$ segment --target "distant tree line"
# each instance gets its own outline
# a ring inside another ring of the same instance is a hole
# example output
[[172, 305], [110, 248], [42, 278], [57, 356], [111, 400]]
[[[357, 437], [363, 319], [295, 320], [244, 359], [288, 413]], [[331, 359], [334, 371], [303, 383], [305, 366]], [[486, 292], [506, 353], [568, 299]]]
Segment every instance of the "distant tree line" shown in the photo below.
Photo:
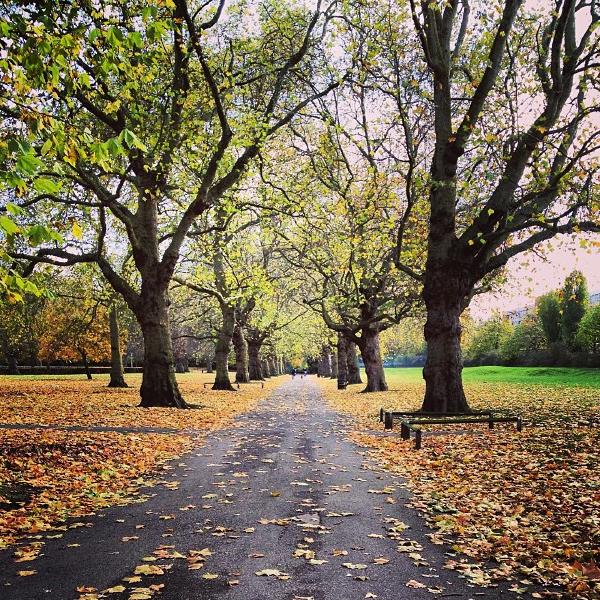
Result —
[[566, 279], [562, 287], [537, 298], [535, 305], [517, 325], [510, 322], [509, 315], [498, 313], [480, 324], [471, 326], [464, 352], [465, 365], [571, 366], [588, 367], [600, 367], [600, 305], [590, 306], [586, 279], [580, 271], [573, 271]]

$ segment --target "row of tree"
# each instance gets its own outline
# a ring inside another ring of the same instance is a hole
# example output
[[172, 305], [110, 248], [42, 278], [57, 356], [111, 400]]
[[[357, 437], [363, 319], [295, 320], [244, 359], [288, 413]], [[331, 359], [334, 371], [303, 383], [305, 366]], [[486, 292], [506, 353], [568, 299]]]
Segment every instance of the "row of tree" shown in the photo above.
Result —
[[34, 3], [6, 2], [0, 9], [0, 113], [4, 122], [0, 147], [4, 271], [16, 286], [38, 265], [94, 264], [135, 317], [144, 340], [143, 406], [185, 406], [174, 375], [172, 319], [186, 319], [191, 306], [194, 327], [204, 318], [205, 326], [182, 336], [216, 336], [216, 386], [228, 388], [227, 357], [233, 341], [240, 356], [296, 327], [295, 347], [337, 345], [338, 367], [349, 343], [358, 346], [365, 365], [368, 392], [386, 389], [379, 335], [404, 319], [425, 312], [425, 411], [468, 411], [461, 375], [461, 316], [474, 295], [493, 286], [509, 258], [559, 233], [598, 230], [598, 131], [593, 125], [598, 108], [599, 14], [595, 3], [558, 0], [551, 6], [526, 6], [524, 0], [503, 0], [499, 5], [461, 0], [401, 3], [317, 1], [306, 3], [164, 0], [54, 3], [48, 0]]
[[519, 323], [513, 326], [508, 315], [498, 314], [478, 325], [471, 327], [470, 338], [465, 348], [465, 357], [471, 364], [507, 364], [573, 366], [598, 366], [600, 362], [600, 305], [590, 306], [585, 278], [580, 272], [574, 271], [567, 278], [562, 288], [541, 296], [536, 300], [535, 307], [522, 316]]

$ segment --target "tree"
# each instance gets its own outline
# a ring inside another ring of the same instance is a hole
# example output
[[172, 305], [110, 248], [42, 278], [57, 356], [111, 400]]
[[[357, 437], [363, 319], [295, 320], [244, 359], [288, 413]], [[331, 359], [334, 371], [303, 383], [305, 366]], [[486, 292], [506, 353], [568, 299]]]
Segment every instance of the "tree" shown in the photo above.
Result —
[[101, 303], [90, 298], [75, 298], [67, 296], [63, 296], [47, 302], [43, 310], [43, 319], [46, 324], [45, 329], [40, 337], [40, 346], [39, 355], [40, 359], [48, 362], [57, 361], [81, 361], [85, 367], [87, 378], [91, 380], [92, 376], [89, 367], [90, 362], [101, 362], [110, 360], [111, 350], [107, 310]]
[[28, 360], [31, 365], [36, 365], [39, 346], [38, 332], [41, 322], [40, 313], [47, 299], [45, 293], [41, 295], [29, 293], [23, 293], [20, 300], [15, 300], [13, 295], [0, 298], [0, 355], [8, 363], [8, 374], [17, 374], [19, 370], [19, 365]]
[[550, 292], [536, 299], [536, 306], [537, 314], [546, 337], [547, 342], [550, 344], [556, 344], [561, 338], [561, 310], [559, 296], [556, 292]]
[[[329, 75], [324, 40], [333, 5], [324, 6], [318, 1], [315, 12], [266, 2], [251, 9], [242, 3], [234, 10], [224, 11], [224, 0], [210, 0], [192, 11], [185, 0], [169, 2], [123, 2], [116, 0], [103, 3], [100, 12], [93, 3], [69, 2], [5, 3], [0, 14], [6, 55], [0, 95], [11, 100], [0, 105], [2, 113], [21, 152], [22, 175], [12, 181], [12, 188], [27, 199], [20, 204], [30, 210], [49, 210], [53, 219], [69, 216], [85, 221], [85, 229], [76, 221], [72, 233], [60, 247], [45, 245], [34, 255], [22, 251], [12, 253], [18, 259], [62, 265], [95, 261], [116, 291], [121, 294], [138, 321], [144, 337], [144, 371], [141, 388], [141, 405], [186, 407], [175, 378], [168, 309], [168, 290], [186, 236], [196, 219], [208, 209], [220, 203], [225, 193], [239, 182], [267, 139], [284, 127], [313, 99], [324, 95], [339, 84], [338, 74]], [[135, 286], [121, 277], [105, 254], [111, 232], [128, 245], [137, 270]]]
[[471, 361], [481, 364], [497, 364], [500, 358], [501, 350], [507, 341], [514, 333], [514, 329], [507, 317], [504, 315], [497, 313], [477, 327], [475, 327], [471, 335], [470, 343], [465, 349], [465, 356]]
[[588, 352], [595, 354], [600, 354], [600, 304], [588, 309], [579, 324], [576, 340], [579, 346]]
[[547, 348], [547, 342], [544, 330], [540, 321], [534, 313], [530, 313], [518, 324], [514, 328], [511, 335], [502, 341], [500, 348], [500, 355], [505, 362], [512, 363], [531, 364], [531, 357], [535, 358], [539, 353]]
[[120, 330], [118, 305], [116, 301], [110, 303], [108, 310], [111, 354], [111, 364], [110, 377], [108, 387], [126, 388], [128, 386], [124, 378], [124, 373], [122, 357], [121, 342], [121, 335]]
[[355, 342], [351, 339], [346, 341], [346, 354], [348, 377], [348, 384], [359, 384], [363, 383], [361, 377], [358, 361], [357, 347]]
[[423, 111], [432, 111], [434, 144], [431, 156], [428, 182], [429, 224], [425, 270], [417, 278], [422, 282], [427, 318], [424, 330], [428, 351], [424, 374], [426, 388], [422, 411], [457, 412], [470, 410], [462, 387], [461, 334], [460, 317], [481, 283], [514, 256], [560, 233], [598, 230], [598, 196], [592, 192], [598, 178], [593, 154], [597, 151], [598, 129], [592, 125], [598, 110], [598, 80], [594, 73], [600, 53], [597, 27], [600, 17], [595, 3], [560, 0], [525, 9], [523, 0], [502, 0], [499, 14], [494, 5], [477, 4], [476, 23], [468, 1], [431, 2], [410, 0], [413, 33], [417, 37], [426, 71], [426, 80], [414, 79], [423, 99]]
[[561, 324], [561, 331], [562, 339], [570, 350], [575, 350], [577, 346], [577, 333], [579, 325], [586, 311], [588, 303], [588, 295], [586, 279], [580, 271], [573, 271], [566, 279], [563, 287], [560, 292]]
[[[415, 224], [410, 221], [410, 207], [402, 201], [403, 177], [393, 166], [396, 156], [388, 144], [389, 125], [380, 112], [377, 120], [370, 115], [378, 108], [376, 94], [370, 92], [362, 79], [332, 93], [330, 107], [324, 102], [315, 102], [316, 122], [292, 126], [294, 149], [304, 160], [292, 155], [290, 166], [283, 167], [284, 176], [270, 172], [267, 179], [273, 185], [276, 195], [282, 193], [292, 215], [290, 229], [276, 229], [285, 242], [284, 254], [292, 266], [305, 272], [310, 283], [305, 303], [320, 314], [329, 328], [336, 333], [340, 333], [359, 347], [367, 375], [366, 392], [387, 390], [380, 345], [380, 334], [411, 313], [418, 300], [418, 287], [395, 265], [399, 237], [405, 242], [403, 257], [407, 263], [414, 257], [412, 240], [404, 240], [404, 229]], [[319, 196], [318, 202], [306, 203], [306, 189]], [[281, 169], [282, 156], [270, 169]], [[327, 372], [323, 358], [321, 371]]]

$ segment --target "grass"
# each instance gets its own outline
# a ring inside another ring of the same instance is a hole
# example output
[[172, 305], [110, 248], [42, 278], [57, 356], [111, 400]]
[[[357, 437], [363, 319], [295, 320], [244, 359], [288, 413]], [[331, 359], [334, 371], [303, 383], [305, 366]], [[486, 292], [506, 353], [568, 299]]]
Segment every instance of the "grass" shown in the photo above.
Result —
[[[465, 384], [474, 383], [491, 383], [506, 384], [504, 383], [531, 385], [596, 388], [600, 388], [600, 369], [586, 368], [531, 367], [483, 366], [485, 367], [471, 367], [463, 369], [463, 379]], [[388, 383], [391, 387], [408, 383], [417, 383], [422, 381], [422, 368], [386, 368], [386, 376]]]

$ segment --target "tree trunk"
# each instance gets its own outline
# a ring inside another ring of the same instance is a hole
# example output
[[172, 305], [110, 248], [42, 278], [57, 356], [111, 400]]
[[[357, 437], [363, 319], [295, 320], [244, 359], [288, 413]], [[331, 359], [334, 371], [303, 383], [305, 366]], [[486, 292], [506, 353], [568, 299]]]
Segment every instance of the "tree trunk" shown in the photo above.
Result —
[[318, 373], [320, 377], [324, 377], [328, 378], [331, 377], [331, 353], [330, 349], [328, 345], [324, 345], [322, 348], [321, 353], [319, 360], [318, 367]]
[[361, 336], [360, 351], [365, 365], [365, 369], [367, 376], [367, 385], [363, 392], [369, 392], [388, 391], [380, 349], [379, 332], [368, 329], [363, 329]]
[[7, 357], [8, 369], [7, 373], [10, 375], [18, 375], [19, 373], [18, 363], [14, 354], [8, 354]]
[[358, 364], [358, 360], [356, 344], [352, 341], [346, 339], [346, 356], [347, 360], [348, 384], [359, 384], [363, 383], [361, 378], [359, 365]]
[[2, 350], [7, 360], [8, 365], [8, 369], [7, 373], [10, 375], [15, 375], [19, 374], [17, 359], [15, 354], [12, 350], [11, 346], [9, 343], [8, 337], [5, 333], [4, 330], [0, 330], [0, 339], [2, 346]]
[[426, 384], [425, 398], [421, 410], [425, 412], [446, 412], [453, 413], [470, 411], [465, 395], [462, 383], [462, 362], [460, 342], [461, 332], [460, 320], [461, 308], [461, 300], [451, 301], [451, 294], [443, 293], [450, 288], [448, 271], [439, 272], [433, 283], [430, 276], [426, 277], [424, 294], [427, 310], [427, 319], [424, 329], [425, 338], [427, 343], [427, 358], [423, 373]]
[[92, 381], [92, 375], [90, 371], [89, 364], [87, 356], [87, 353], [84, 351], [80, 351], [87, 379]]
[[250, 381], [249, 368], [249, 359], [248, 344], [244, 335], [243, 328], [237, 323], [234, 329], [233, 342], [236, 360], [236, 382], [241, 383], [247, 383]]
[[271, 376], [269, 365], [267, 360], [263, 358], [262, 360], [261, 358], [261, 365], [263, 376], [266, 379], [270, 378]]
[[271, 374], [271, 376], [278, 376], [279, 374], [275, 357], [276, 356], [272, 355], [267, 359], [269, 366], [269, 370]]
[[337, 351], [337, 367], [338, 389], [341, 389], [347, 385], [348, 381], [347, 349], [347, 340], [342, 334], [338, 334]]
[[338, 361], [337, 354], [336, 350], [335, 350], [331, 352], [331, 378], [333, 379], [337, 379], [338, 377]]
[[179, 390], [175, 376], [173, 352], [168, 313], [168, 300], [165, 292], [149, 292], [136, 314], [141, 328], [144, 341], [144, 354], [142, 383], [140, 388], [141, 400], [140, 407], [161, 407], [188, 408]]
[[229, 378], [228, 364], [235, 324], [235, 316], [234, 309], [226, 305], [221, 306], [222, 316], [222, 323], [218, 335], [217, 342], [215, 348], [215, 362], [216, 366], [215, 381], [212, 390], [221, 390], [234, 391]]
[[120, 333], [117, 310], [115, 304], [111, 303], [109, 310], [110, 343], [111, 345], [111, 363], [110, 380], [107, 387], [127, 388], [128, 386], [124, 379], [124, 374], [120, 344]]
[[262, 365], [260, 359], [260, 352], [261, 344], [257, 342], [252, 340], [248, 340], [249, 368], [249, 372], [250, 380], [264, 380], [264, 375], [262, 369]]

